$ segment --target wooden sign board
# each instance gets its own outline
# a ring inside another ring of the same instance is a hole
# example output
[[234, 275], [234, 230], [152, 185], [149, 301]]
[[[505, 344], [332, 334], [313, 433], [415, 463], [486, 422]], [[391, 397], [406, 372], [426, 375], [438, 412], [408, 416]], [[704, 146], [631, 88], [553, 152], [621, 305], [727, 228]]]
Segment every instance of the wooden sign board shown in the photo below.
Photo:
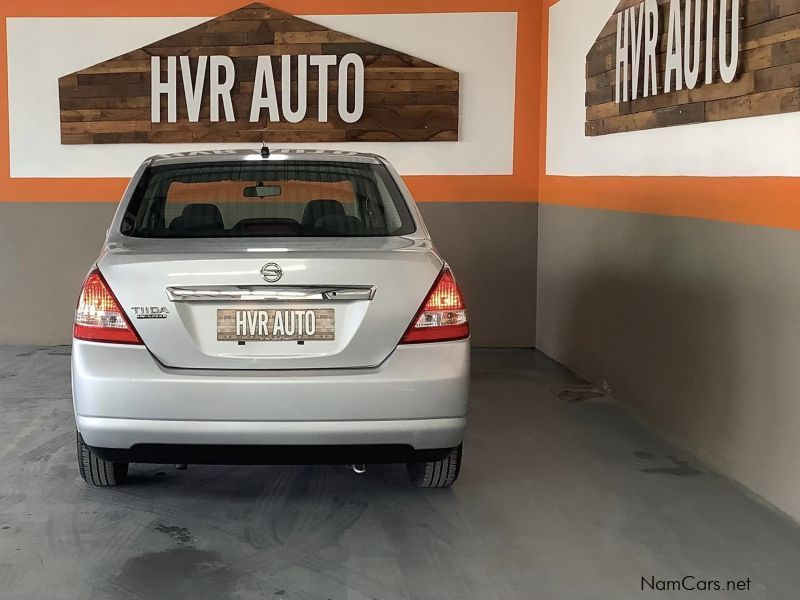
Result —
[[252, 4], [149, 45], [58, 79], [62, 144], [219, 142], [366, 142], [457, 141], [459, 133], [459, 74], [442, 66], [322, 26], [260, 4]]
[[800, 111], [800, 0], [622, 0], [593, 45], [586, 58], [586, 136], [596, 136], [664, 127]]

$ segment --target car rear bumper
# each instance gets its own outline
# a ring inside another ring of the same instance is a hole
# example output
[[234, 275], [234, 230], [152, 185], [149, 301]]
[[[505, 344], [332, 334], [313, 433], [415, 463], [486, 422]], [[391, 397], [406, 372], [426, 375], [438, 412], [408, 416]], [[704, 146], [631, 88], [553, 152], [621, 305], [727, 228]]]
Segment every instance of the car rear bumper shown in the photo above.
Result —
[[74, 340], [72, 358], [73, 394], [77, 426], [88, 446], [100, 449], [132, 450], [130, 457], [143, 456], [161, 446], [393, 446], [421, 450], [452, 448], [461, 442], [466, 421], [469, 374], [469, 340], [444, 343], [401, 346], [380, 366], [372, 369], [283, 371], [229, 371], [173, 369], [162, 366], [144, 347], [94, 343]]
[[130, 448], [113, 448], [91, 447], [92, 451], [103, 459], [114, 462], [234, 465], [271, 464], [279, 465], [302, 464], [368, 464], [422, 462], [441, 460], [452, 452], [452, 448], [418, 450], [407, 444], [266, 445], [224, 444], [136, 444]]

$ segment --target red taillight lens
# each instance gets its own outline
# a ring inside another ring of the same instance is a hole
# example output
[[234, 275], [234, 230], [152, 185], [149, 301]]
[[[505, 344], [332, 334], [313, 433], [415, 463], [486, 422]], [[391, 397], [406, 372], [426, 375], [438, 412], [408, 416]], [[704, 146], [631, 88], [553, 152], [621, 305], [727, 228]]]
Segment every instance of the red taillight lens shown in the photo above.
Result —
[[469, 337], [469, 327], [466, 307], [463, 296], [453, 275], [449, 268], [445, 267], [442, 271], [412, 323], [401, 340], [401, 344], [436, 342], [464, 339]]
[[83, 285], [76, 310], [73, 334], [76, 339], [101, 342], [132, 344], [141, 344], [140, 338], [128, 320], [110, 289], [99, 271], [95, 269], [89, 273]]

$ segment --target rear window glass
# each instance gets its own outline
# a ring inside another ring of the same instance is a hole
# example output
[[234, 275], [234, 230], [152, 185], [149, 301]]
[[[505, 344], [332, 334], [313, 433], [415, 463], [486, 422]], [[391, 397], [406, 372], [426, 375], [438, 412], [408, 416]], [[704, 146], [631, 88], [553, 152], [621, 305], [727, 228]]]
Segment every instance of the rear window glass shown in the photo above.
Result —
[[146, 170], [137, 186], [124, 216], [121, 231], [125, 236], [156, 238], [233, 237], [370, 237], [406, 235], [415, 232], [414, 223], [398, 187], [384, 166], [349, 162], [281, 161], [240, 161], [232, 162], [198, 163], [151, 167]]

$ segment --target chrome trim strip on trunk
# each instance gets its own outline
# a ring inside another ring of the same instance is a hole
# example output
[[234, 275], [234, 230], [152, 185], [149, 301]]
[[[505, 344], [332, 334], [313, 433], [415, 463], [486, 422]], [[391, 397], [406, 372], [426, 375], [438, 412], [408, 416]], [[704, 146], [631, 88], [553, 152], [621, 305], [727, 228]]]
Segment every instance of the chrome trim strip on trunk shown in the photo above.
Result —
[[376, 290], [375, 286], [210, 286], [200, 287], [169, 287], [165, 289], [169, 299], [174, 302], [239, 302], [262, 301], [293, 302], [306, 302], [323, 301], [327, 302], [368, 301], [373, 299]]

